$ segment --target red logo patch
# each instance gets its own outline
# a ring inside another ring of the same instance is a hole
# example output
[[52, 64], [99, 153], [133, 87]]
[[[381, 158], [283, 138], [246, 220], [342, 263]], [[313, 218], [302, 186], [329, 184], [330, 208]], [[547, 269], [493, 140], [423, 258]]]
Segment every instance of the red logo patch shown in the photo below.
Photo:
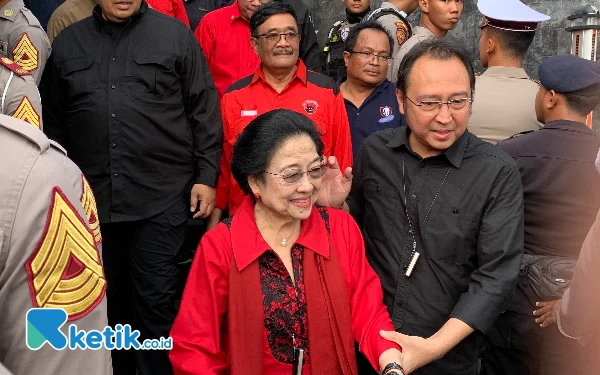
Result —
[[313, 100], [307, 100], [303, 102], [302, 105], [306, 113], [311, 114], [315, 114], [317, 111], [319, 105], [318, 102], [317, 102]]

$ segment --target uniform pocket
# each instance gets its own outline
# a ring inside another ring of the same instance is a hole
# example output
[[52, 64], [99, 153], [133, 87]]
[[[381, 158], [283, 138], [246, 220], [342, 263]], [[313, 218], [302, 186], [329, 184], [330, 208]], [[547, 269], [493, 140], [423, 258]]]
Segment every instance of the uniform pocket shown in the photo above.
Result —
[[97, 67], [94, 63], [94, 56], [89, 55], [75, 58], [65, 61], [59, 65], [61, 76], [65, 78], [68, 84], [68, 99], [70, 109], [77, 109], [90, 104], [96, 101], [100, 94], [98, 77], [99, 73]]
[[179, 77], [175, 70], [176, 57], [172, 54], [152, 54], [148, 53], [135, 56], [133, 61], [128, 61], [125, 74], [127, 87], [127, 93], [133, 100], [143, 99], [147, 99], [151, 101], [167, 101], [171, 95], [180, 89]]

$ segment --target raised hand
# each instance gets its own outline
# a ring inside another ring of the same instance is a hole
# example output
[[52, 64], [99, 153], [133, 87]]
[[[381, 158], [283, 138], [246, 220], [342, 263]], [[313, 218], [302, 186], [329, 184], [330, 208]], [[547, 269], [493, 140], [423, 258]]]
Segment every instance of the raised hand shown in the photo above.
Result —
[[337, 160], [334, 156], [329, 156], [326, 161], [329, 167], [324, 177], [317, 201], [318, 205], [337, 208], [341, 208], [343, 205], [350, 191], [352, 180], [352, 167], [347, 167], [343, 174], [340, 170]]

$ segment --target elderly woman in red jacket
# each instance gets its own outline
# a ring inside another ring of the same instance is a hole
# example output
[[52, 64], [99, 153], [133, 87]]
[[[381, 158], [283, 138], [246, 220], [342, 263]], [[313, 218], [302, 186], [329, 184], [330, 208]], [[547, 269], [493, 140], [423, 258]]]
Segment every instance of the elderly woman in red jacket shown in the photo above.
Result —
[[400, 347], [380, 337], [379, 330], [393, 330], [390, 318], [382, 300], [383, 296], [379, 280], [365, 259], [363, 239], [355, 221], [344, 211], [328, 208], [317, 208], [315, 204], [327, 165], [322, 164], [323, 142], [313, 123], [304, 115], [288, 110], [275, 110], [259, 116], [244, 130], [235, 144], [231, 164], [234, 177], [247, 196], [237, 213], [205, 234], [199, 246], [188, 279], [180, 309], [172, 330], [173, 346], [170, 355], [175, 374], [290, 375], [301, 349], [304, 353], [303, 368], [293, 374], [314, 375], [357, 375], [354, 341], [373, 367], [385, 374], [402, 374]]

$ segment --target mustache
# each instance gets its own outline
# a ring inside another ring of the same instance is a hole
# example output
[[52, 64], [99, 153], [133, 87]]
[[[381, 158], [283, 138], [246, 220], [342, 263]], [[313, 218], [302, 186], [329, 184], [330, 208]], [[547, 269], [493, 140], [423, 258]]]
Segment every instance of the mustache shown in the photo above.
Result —
[[285, 55], [293, 55], [294, 52], [293, 49], [281, 49], [279, 50], [275, 50], [273, 53], [274, 56]]

